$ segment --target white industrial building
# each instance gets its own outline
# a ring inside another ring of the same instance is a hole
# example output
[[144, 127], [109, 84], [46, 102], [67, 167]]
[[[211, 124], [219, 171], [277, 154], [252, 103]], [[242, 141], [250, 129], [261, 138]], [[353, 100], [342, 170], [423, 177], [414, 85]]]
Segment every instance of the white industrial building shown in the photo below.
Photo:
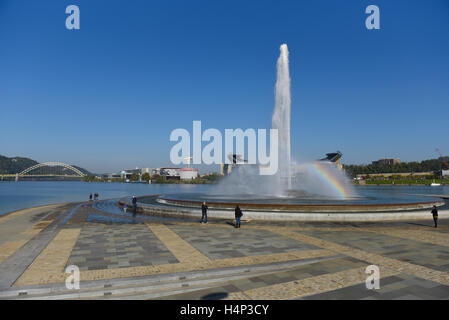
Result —
[[198, 177], [198, 169], [188, 168], [178, 169], [179, 175], [181, 180], [190, 180], [194, 179]]
[[102, 177], [104, 179], [112, 180], [113, 179], [120, 179], [121, 177], [122, 176], [118, 173], [105, 173], [107, 174], [103, 174]]
[[128, 180], [133, 174], [137, 174], [140, 177], [147, 172], [150, 176], [157, 175], [163, 176], [167, 179], [190, 180], [197, 178], [199, 176], [198, 169], [188, 168], [162, 167], [160, 168], [145, 168], [125, 169], [118, 173], [114, 173], [104, 174], [103, 178], [107, 179], [120, 178]]
[[180, 168], [168, 167], [162, 167], [157, 169], [159, 175], [164, 176], [167, 178], [169, 178], [174, 179], [179, 178], [179, 172]]
[[127, 169], [123, 170], [120, 172], [121, 178], [126, 179], [130, 179], [133, 174], [141, 175], [141, 169], [139, 168], [135, 168], [137, 169]]

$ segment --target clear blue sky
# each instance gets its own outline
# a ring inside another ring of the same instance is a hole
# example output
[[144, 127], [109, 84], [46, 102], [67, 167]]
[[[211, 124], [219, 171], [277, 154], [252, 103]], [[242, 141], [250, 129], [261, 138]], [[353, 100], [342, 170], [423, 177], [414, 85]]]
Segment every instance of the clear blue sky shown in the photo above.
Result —
[[[398, 157], [405, 161], [420, 160], [437, 157], [436, 146], [449, 155], [449, 0], [411, 1], [407, 0], [273, 1], [166, 1], [56, 0], [48, 1], [0, 0], [0, 154], [8, 156], [26, 156], [41, 161], [60, 161], [78, 165], [94, 172], [114, 171], [127, 167], [154, 167], [169, 164], [170, 132], [177, 127], [191, 130], [192, 120], [201, 120], [205, 128], [269, 128], [274, 101], [275, 67], [281, 43], [287, 43], [290, 51], [290, 69], [292, 81], [292, 154], [299, 161], [316, 159], [331, 151], [342, 150], [344, 163], [368, 163], [381, 157]], [[65, 7], [71, 4], [79, 5], [81, 12], [81, 30], [70, 31], [65, 28]], [[365, 25], [365, 7], [371, 4], [379, 5], [381, 14], [381, 30], [366, 30]]]

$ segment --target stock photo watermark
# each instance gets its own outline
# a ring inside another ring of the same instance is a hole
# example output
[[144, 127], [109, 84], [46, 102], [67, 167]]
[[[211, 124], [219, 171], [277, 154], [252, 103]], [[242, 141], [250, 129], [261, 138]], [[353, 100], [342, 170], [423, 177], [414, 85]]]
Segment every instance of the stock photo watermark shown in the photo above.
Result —
[[[65, 13], [70, 16], [66, 16], [65, 25], [68, 30], [80, 30], [80, 10], [79, 6], [75, 5], [68, 5], [66, 8]], [[376, 5], [368, 5], [365, 9], [365, 13], [370, 15], [365, 19], [365, 25], [368, 30], [374, 30], [372, 29], [379, 30], [380, 28], [380, 8]]]
[[78, 6], [76, 5], [70, 5], [66, 7], [66, 14], [70, 14], [69, 15], [66, 19], [65, 24], [67, 29], [70, 30], [79, 30], [80, 28], [80, 10]]
[[78, 266], [74, 265], [70, 265], [65, 269], [65, 273], [68, 274], [67, 279], [66, 277], [65, 285], [68, 290], [76, 290], [80, 289], [80, 271]]
[[[269, 154], [267, 154], [267, 129], [256, 129], [249, 128], [245, 130], [239, 129], [225, 129], [223, 142], [223, 135], [218, 129], [212, 128], [207, 129], [202, 132], [201, 121], [193, 121], [193, 135], [191, 136], [188, 130], [181, 128], [176, 129], [171, 132], [170, 137], [170, 142], [178, 142], [171, 148], [170, 155], [170, 160], [174, 165], [185, 164], [189, 164], [188, 160], [191, 156], [193, 164], [232, 164], [232, 158], [225, 156], [235, 153], [242, 156], [246, 154], [247, 158], [243, 160], [245, 164], [260, 165], [260, 175], [273, 175], [277, 173], [278, 169], [278, 129], [269, 129]], [[203, 142], [209, 143], [203, 147]], [[245, 144], [247, 147], [245, 153]]]
[[378, 6], [374, 5], [370, 5], [366, 7], [365, 12], [367, 14], [371, 14], [366, 18], [365, 23], [365, 25], [368, 30], [373, 30], [371, 29], [379, 30], [380, 28], [380, 10]]
[[365, 269], [365, 273], [370, 275], [366, 278], [365, 284], [367, 289], [370, 290], [376, 289], [380, 289], [380, 270], [378, 266], [376, 265], [370, 265]]

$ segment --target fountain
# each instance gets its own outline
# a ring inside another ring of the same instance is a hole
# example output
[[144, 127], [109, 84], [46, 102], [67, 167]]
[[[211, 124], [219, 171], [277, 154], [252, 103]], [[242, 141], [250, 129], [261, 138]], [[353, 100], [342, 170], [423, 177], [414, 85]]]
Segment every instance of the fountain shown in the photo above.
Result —
[[291, 105], [290, 82], [288, 52], [288, 48], [286, 44], [282, 44], [280, 48], [281, 53], [277, 61], [277, 79], [275, 89], [275, 106], [272, 117], [272, 128], [278, 130], [279, 144], [278, 148], [279, 168], [278, 172], [282, 190], [288, 190], [292, 188], [291, 161], [290, 125], [291, 117]]
[[277, 75], [275, 87], [275, 104], [272, 116], [272, 128], [278, 130], [278, 157], [279, 167], [275, 176], [260, 176], [257, 167], [246, 165], [235, 165], [232, 174], [224, 178], [222, 182], [210, 193], [217, 197], [230, 196], [235, 199], [236, 197], [255, 198], [263, 197], [296, 198], [304, 196], [327, 199], [346, 199], [356, 197], [356, 193], [344, 173], [337, 169], [333, 163], [315, 162], [304, 164], [292, 169], [290, 133], [291, 111], [290, 77], [289, 70], [289, 54], [287, 44], [280, 45], [280, 55], [277, 61]]
[[[277, 61], [277, 76], [275, 88], [275, 105], [272, 117], [272, 128], [278, 129], [278, 153], [279, 165], [277, 174], [269, 176], [259, 175], [259, 165], [233, 164], [231, 174], [223, 178], [221, 182], [206, 193], [193, 193], [150, 196], [139, 200], [144, 209], [153, 213], [163, 211], [184, 215], [188, 208], [194, 208], [190, 214], [195, 215], [202, 202], [207, 201], [210, 209], [214, 210], [217, 217], [229, 217], [237, 204], [245, 211], [251, 212], [254, 219], [325, 220], [350, 220], [365, 219], [365, 213], [384, 213], [391, 219], [404, 216], [395, 214], [395, 212], [414, 211], [416, 216], [422, 216], [427, 209], [434, 205], [445, 205], [441, 199], [381, 191], [364, 187], [356, 192], [354, 187], [343, 171], [330, 161], [317, 161], [301, 164], [292, 168], [290, 136], [291, 107], [289, 61], [289, 54], [287, 45], [283, 43], [280, 47], [280, 55]], [[376, 218], [385, 219], [383, 215], [378, 214]]]

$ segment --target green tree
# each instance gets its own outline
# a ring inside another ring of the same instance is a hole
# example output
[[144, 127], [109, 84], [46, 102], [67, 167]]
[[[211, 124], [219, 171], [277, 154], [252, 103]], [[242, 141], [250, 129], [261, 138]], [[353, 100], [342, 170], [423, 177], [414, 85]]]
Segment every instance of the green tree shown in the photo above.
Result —
[[150, 174], [147, 172], [146, 172], [142, 175], [141, 179], [142, 177], [142, 180], [148, 182], [150, 179]]
[[83, 177], [83, 181], [87, 182], [91, 182], [98, 181], [97, 177], [93, 175], [87, 175]]
[[212, 174], [207, 175], [202, 178], [208, 183], [214, 183], [218, 182], [221, 178], [221, 176], [216, 173], [212, 173]]

